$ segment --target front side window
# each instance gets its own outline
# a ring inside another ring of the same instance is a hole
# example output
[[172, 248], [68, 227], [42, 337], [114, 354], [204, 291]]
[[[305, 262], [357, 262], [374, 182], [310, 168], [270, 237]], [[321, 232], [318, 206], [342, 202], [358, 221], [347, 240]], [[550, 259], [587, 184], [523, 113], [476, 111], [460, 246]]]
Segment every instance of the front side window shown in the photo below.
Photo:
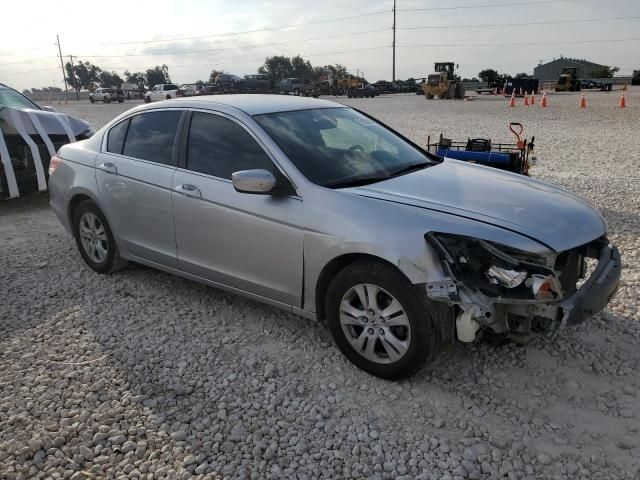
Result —
[[230, 180], [232, 173], [243, 170], [256, 169], [266, 169], [275, 174], [275, 168], [269, 157], [262, 148], [245, 129], [233, 121], [219, 115], [210, 114], [199, 112], [193, 112], [188, 141], [187, 162], [187, 169]]
[[172, 155], [178, 124], [183, 111], [177, 110], [142, 113], [132, 117], [124, 145], [123, 155], [168, 165], [172, 163]]
[[346, 108], [330, 108], [324, 109], [293, 111], [259, 115], [254, 118], [274, 140], [299, 170], [311, 181], [319, 185], [334, 188], [360, 185], [380, 181], [415, 170], [428, 167], [436, 163], [428, 155], [382, 125], [371, 119], [353, 110]]

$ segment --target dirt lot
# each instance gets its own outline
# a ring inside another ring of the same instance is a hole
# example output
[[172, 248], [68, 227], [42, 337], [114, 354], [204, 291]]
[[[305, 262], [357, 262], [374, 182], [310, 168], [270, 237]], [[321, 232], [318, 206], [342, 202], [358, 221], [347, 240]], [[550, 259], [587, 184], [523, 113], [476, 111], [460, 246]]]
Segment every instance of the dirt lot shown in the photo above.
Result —
[[[399, 383], [383, 382], [355, 369], [338, 353], [325, 327], [269, 307], [140, 266], [107, 277], [89, 272], [42, 196], [0, 204], [0, 478], [228, 478], [541, 479], [640, 479], [640, 172], [640, 90], [627, 91], [628, 109], [616, 109], [617, 93], [587, 93], [588, 108], [579, 110], [577, 94], [549, 95], [549, 108], [527, 107], [508, 108], [505, 100], [493, 96], [472, 101], [431, 101], [412, 95], [344, 101], [376, 116], [421, 144], [442, 132], [454, 138], [488, 137], [496, 141], [510, 141], [506, 123], [519, 120], [536, 140], [538, 161], [532, 175], [563, 185], [593, 201], [608, 217], [611, 241], [620, 247], [624, 262], [622, 286], [609, 309], [583, 325], [538, 338], [526, 347], [477, 345], [450, 347], [432, 366], [410, 380]], [[131, 104], [55, 106], [101, 126]]]

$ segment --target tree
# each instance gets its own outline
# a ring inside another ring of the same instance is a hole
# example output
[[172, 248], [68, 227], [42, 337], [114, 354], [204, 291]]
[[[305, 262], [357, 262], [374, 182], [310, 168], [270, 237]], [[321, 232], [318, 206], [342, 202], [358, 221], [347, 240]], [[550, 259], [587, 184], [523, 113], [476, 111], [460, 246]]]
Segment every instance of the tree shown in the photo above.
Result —
[[258, 69], [258, 73], [268, 76], [269, 80], [273, 82], [277, 82], [284, 78], [293, 76], [293, 66], [289, 57], [281, 56], [266, 57], [264, 64]]
[[124, 75], [126, 84], [127, 83], [133, 84], [137, 85], [139, 90], [144, 90], [146, 83], [145, 74], [142, 72], [136, 72], [132, 73], [125, 69]]
[[102, 72], [101, 68], [87, 61], [83, 62], [78, 60], [78, 63], [72, 66], [71, 62], [66, 62], [65, 67], [67, 81], [77, 93], [83, 88], [92, 92], [98, 82], [99, 83], [100, 76]]
[[493, 83], [497, 81], [502, 77], [500, 75], [496, 70], [492, 69], [486, 69], [481, 71], [478, 75], [480, 79], [484, 82], [491, 83]]
[[517, 73], [514, 78], [519, 79], [523, 78], [527, 78], [530, 76], [526, 73], [522, 72], [521, 73]]
[[598, 69], [595, 70], [591, 72], [593, 77], [596, 78], [612, 78], [616, 72], [617, 73], [620, 70], [619, 67], [615, 67], [603, 66], [602, 68]]
[[227, 73], [223, 70], [221, 70], [213, 69], [210, 74], [209, 79], [209, 83], [215, 83], [216, 77], [220, 74], [222, 74]]
[[291, 76], [299, 78], [305, 80], [311, 80], [313, 76], [313, 68], [309, 61], [303, 59], [299, 54], [291, 59], [292, 72]]
[[115, 72], [102, 71], [100, 75], [100, 80], [101, 86], [106, 87], [111, 87], [120, 88], [123, 82], [122, 78]]
[[149, 87], [153, 87], [155, 85], [170, 83], [171, 81], [169, 76], [168, 67], [165, 63], [161, 66], [156, 66], [153, 68], [146, 70], [145, 75], [146, 83]]

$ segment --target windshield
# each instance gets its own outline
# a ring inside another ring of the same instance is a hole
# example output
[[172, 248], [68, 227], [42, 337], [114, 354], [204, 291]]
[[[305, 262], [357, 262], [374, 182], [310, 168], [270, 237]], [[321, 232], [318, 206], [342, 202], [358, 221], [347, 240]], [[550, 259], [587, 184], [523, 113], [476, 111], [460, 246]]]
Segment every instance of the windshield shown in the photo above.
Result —
[[24, 96], [14, 90], [0, 87], [0, 105], [3, 105], [14, 108], [18, 108], [41, 109], [37, 105]]
[[256, 120], [273, 139], [300, 171], [311, 181], [319, 185], [332, 188], [360, 185], [383, 180], [416, 169], [423, 168], [436, 163], [423, 152], [380, 124], [356, 111], [348, 108], [331, 108], [323, 109], [284, 112], [255, 116]]

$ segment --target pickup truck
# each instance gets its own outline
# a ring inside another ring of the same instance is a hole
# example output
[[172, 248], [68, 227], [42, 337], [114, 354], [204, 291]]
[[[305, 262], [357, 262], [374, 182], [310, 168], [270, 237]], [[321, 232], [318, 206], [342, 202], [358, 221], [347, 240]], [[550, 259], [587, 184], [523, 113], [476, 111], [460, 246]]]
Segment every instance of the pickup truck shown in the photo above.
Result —
[[269, 79], [266, 75], [255, 74], [251, 75], [245, 75], [240, 84], [240, 90], [244, 93], [268, 93], [272, 91], [271, 83]]
[[277, 83], [275, 87], [276, 93], [292, 94], [298, 96], [318, 96], [318, 92], [313, 83], [309, 82], [305, 82], [298, 78], [285, 78]]
[[183, 93], [176, 84], [161, 84], [160, 85], [156, 85], [149, 91], [145, 95], [145, 103], [149, 103], [153, 101], [157, 101], [173, 99], [183, 96]]
[[233, 74], [224, 73], [217, 75], [215, 81], [215, 90], [220, 93], [240, 93], [241, 87], [243, 80], [242, 78]]
[[90, 103], [94, 103], [98, 101], [102, 101], [104, 103], [109, 103], [112, 101], [116, 101], [119, 103], [123, 103], [125, 98], [122, 90], [111, 88], [99, 88], [89, 94]]

